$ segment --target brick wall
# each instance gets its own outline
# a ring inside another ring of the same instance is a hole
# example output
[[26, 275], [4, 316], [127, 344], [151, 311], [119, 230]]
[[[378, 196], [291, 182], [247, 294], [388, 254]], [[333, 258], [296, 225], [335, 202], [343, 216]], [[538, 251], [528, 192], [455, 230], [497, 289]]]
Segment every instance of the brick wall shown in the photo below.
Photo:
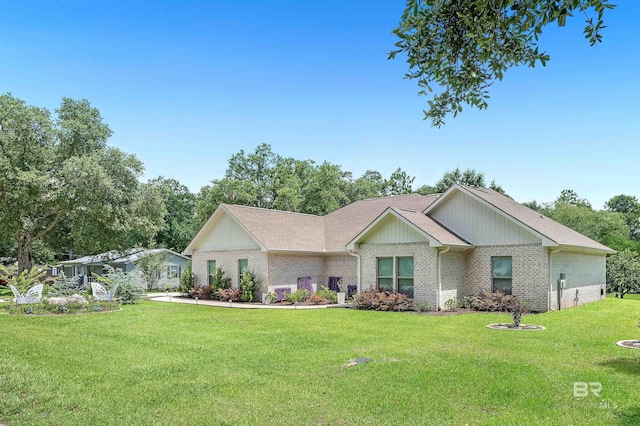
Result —
[[492, 291], [492, 256], [512, 256], [512, 278], [513, 294], [531, 303], [531, 309], [538, 311], [548, 310], [549, 278], [549, 258], [547, 248], [540, 245], [510, 245], [508, 246], [480, 246], [471, 251], [467, 257], [466, 273], [467, 290], [469, 294], [477, 294], [482, 290]]
[[446, 301], [453, 298], [459, 298], [467, 294], [466, 281], [466, 272], [467, 252], [461, 251], [453, 251], [449, 251], [441, 254], [440, 265], [441, 270], [440, 275], [441, 284], [440, 307], [443, 308]]
[[226, 276], [231, 278], [232, 286], [239, 287], [239, 280], [238, 259], [248, 259], [249, 269], [255, 274], [257, 279], [261, 281], [263, 288], [268, 275], [268, 270], [267, 253], [263, 252], [259, 250], [242, 250], [194, 252], [192, 256], [192, 264], [193, 272], [197, 278], [197, 285], [206, 285], [208, 282], [208, 260], [216, 260], [216, 267], [222, 267]]
[[310, 276], [313, 283], [320, 285], [326, 284], [325, 279], [325, 258], [322, 256], [268, 254], [269, 285], [293, 285], [297, 284], [297, 278]]
[[331, 276], [338, 276], [343, 278], [341, 291], [347, 292], [347, 285], [357, 285], [357, 258], [350, 255], [340, 255], [338, 256], [329, 256], [325, 257], [324, 270], [325, 268], [325, 277], [324, 282], [317, 284], [328, 285], [328, 278]]
[[[377, 262], [375, 258], [382, 257], [414, 256], [414, 300], [426, 300], [432, 308], [436, 306], [437, 302], [438, 285], [437, 262], [437, 252], [435, 248], [429, 247], [428, 243], [392, 243], [390, 244], [361, 244], [359, 248], [359, 252], [361, 259], [361, 287], [359, 291], [367, 290], [370, 287], [376, 285]], [[394, 270], [397, 264], [394, 260]]]
[[558, 309], [557, 281], [561, 272], [566, 274], [566, 286], [561, 292], [561, 308], [573, 307], [585, 303], [603, 299], [606, 294], [606, 255], [570, 252], [551, 253], [551, 273], [550, 277], [551, 299], [551, 309]]

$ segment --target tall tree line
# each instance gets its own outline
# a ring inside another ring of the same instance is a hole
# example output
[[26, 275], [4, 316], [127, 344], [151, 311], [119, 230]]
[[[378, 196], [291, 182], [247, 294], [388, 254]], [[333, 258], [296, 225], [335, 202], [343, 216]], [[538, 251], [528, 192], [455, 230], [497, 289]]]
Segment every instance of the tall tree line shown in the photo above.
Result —
[[[415, 178], [399, 167], [387, 177], [374, 170], [369, 170], [357, 177], [337, 164], [279, 156], [266, 144], [258, 145], [252, 153], [241, 150], [230, 157], [224, 177], [212, 181], [195, 194], [177, 180], [161, 176], [143, 183], [139, 180], [145, 167], [139, 159], [108, 145], [112, 131], [104, 122], [98, 110], [87, 101], [64, 98], [54, 116], [46, 109], [30, 106], [10, 94], [0, 95], [0, 257], [17, 257], [20, 269], [28, 268], [33, 263], [47, 263], [64, 254], [82, 255], [137, 246], [161, 246], [181, 252], [221, 202], [320, 215], [325, 215], [357, 200], [416, 192], [424, 195], [445, 192], [454, 182], [476, 187], [488, 187], [505, 194], [504, 189], [494, 181], [487, 183], [484, 174], [473, 169], [447, 171], [435, 184], [414, 187]], [[611, 198], [601, 210], [594, 210], [590, 204], [571, 190], [564, 190], [555, 201], [541, 204], [534, 201], [524, 204], [616, 250], [627, 248], [640, 252], [640, 204], [635, 196], [621, 194]]]

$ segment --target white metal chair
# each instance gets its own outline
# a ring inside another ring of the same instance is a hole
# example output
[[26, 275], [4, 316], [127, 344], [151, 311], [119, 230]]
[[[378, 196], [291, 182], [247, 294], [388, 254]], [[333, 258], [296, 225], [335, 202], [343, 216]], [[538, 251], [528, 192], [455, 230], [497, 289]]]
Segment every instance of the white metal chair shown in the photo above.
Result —
[[118, 287], [118, 283], [112, 288], [108, 290], [102, 285], [96, 282], [91, 282], [92, 293], [95, 300], [109, 301], [113, 300]]
[[29, 289], [23, 296], [13, 285], [9, 285], [15, 297], [16, 304], [18, 305], [34, 303], [39, 303], [41, 298], [44, 285], [42, 284], [37, 284]]

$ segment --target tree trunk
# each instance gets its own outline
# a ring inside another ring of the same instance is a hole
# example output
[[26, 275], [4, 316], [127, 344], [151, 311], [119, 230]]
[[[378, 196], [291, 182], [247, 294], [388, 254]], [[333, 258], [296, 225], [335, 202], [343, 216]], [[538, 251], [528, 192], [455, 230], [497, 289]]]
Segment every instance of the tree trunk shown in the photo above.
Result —
[[27, 235], [20, 235], [18, 239], [18, 274], [25, 270], [30, 270], [32, 266], [32, 241], [31, 236]]

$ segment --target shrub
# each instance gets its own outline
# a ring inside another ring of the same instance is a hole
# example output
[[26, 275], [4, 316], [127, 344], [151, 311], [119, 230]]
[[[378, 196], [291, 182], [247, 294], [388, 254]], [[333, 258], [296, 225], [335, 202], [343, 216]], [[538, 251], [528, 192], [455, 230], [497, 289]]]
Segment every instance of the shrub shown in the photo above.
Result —
[[469, 295], [470, 296], [465, 296], [459, 299], [460, 303], [460, 307], [466, 309], [471, 309], [477, 299], [477, 296]]
[[5, 281], [7, 286], [12, 285], [21, 293], [25, 293], [30, 288], [40, 283], [46, 274], [45, 271], [40, 271], [34, 266], [29, 270], [25, 270], [18, 275], [15, 270], [10, 270], [4, 265], [0, 264], [0, 278]]
[[276, 293], [272, 292], [268, 292], [264, 300], [268, 303], [274, 303], [278, 302], [278, 299]]
[[501, 291], [494, 293], [484, 290], [482, 290], [478, 296], [474, 299], [471, 306], [473, 310], [483, 311], [496, 312], [501, 310], [501, 301], [505, 294]]
[[101, 276], [97, 274], [96, 275], [99, 281], [106, 284], [111, 288], [117, 285], [116, 295], [122, 304], [130, 304], [137, 303], [144, 294], [144, 291], [140, 283], [136, 278], [134, 274], [124, 272], [120, 269], [115, 269], [108, 265], [106, 267], [107, 273]]
[[308, 297], [307, 301], [309, 304], [316, 305], [328, 304], [332, 303], [331, 301], [317, 293]]
[[445, 310], [452, 311], [457, 311], [461, 306], [461, 304], [458, 298], [454, 297], [455, 298], [448, 299], [444, 304]]
[[522, 301], [518, 299], [515, 295], [504, 295], [500, 301], [501, 309], [506, 311], [512, 316], [513, 322], [513, 327], [519, 327], [521, 322], [521, 318], [523, 314], [529, 312], [529, 305], [528, 301]]
[[413, 310], [413, 306], [407, 295], [399, 293], [391, 293], [387, 291], [368, 290], [357, 295], [354, 295], [354, 305], [355, 309], [386, 311], [406, 311]]
[[76, 278], [70, 277], [66, 277], [63, 271], [60, 275], [55, 278], [52, 288], [49, 293], [52, 295], [65, 296], [70, 296], [71, 294], [78, 293], [82, 290], [79, 280]]
[[316, 295], [325, 299], [334, 304], [337, 303], [337, 293], [328, 289], [329, 288], [325, 286], [321, 286], [321, 289], [316, 291], [314, 295]]
[[303, 301], [307, 298], [309, 292], [305, 289], [300, 289], [295, 292], [290, 294], [286, 294], [286, 300], [291, 303], [297, 303]]
[[214, 295], [214, 292], [212, 286], [206, 285], [204, 286], [199, 286], [192, 288], [189, 292], [190, 297], [194, 298], [197, 297], [200, 299], [212, 299]]
[[216, 273], [211, 274], [212, 278], [212, 283], [210, 287], [212, 288], [213, 298], [217, 297], [217, 289], [226, 289], [230, 288], [231, 280], [229, 277], [225, 277], [225, 271], [220, 267], [218, 267], [215, 272]]
[[245, 271], [242, 276], [240, 287], [242, 296], [242, 300], [246, 302], [250, 302], [254, 301], [257, 297], [257, 293], [259, 288], [259, 282], [256, 278], [253, 272]]
[[240, 301], [241, 296], [241, 292], [240, 289], [236, 288], [229, 288], [227, 289], [218, 289], [216, 293], [217, 293], [218, 298], [222, 301], [227, 301], [231, 302]]
[[429, 301], [423, 300], [413, 301], [413, 310], [420, 313], [426, 312], [430, 310], [430, 306], [428, 302]]
[[193, 274], [191, 266], [189, 265], [182, 274], [180, 279], [180, 283], [177, 290], [184, 295], [188, 295], [191, 289], [193, 289], [196, 285], [197, 280], [195, 275]]

